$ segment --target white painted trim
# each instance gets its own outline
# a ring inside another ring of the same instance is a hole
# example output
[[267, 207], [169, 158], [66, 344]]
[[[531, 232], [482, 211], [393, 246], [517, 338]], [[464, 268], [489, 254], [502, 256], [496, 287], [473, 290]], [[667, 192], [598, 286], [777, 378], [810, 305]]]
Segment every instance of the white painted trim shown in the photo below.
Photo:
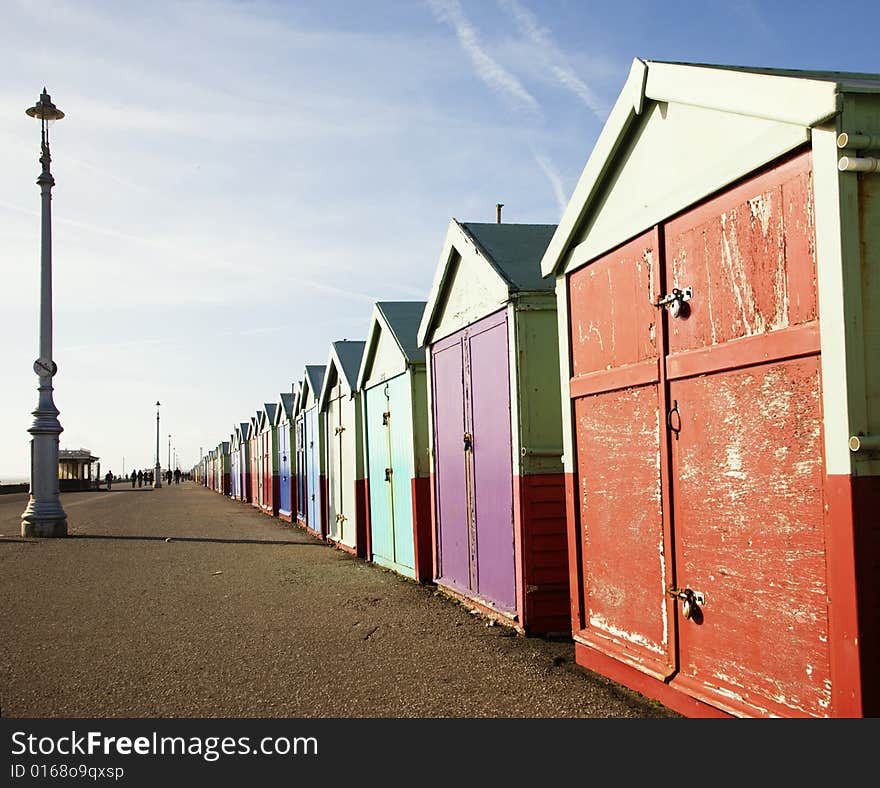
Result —
[[[847, 255], [843, 245], [847, 243], [842, 234], [842, 215], [841, 190], [844, 178], [858, 178], [856, 174], [840, 173], [837, 168], [838, 153], [836, 138], [839, 131], [836, 124], [813, 130], [813, 173], [818, 295], [819, 308], [824, 431], [826, 472], [830, 475], [849, 475], [851, 471], [851, 455], [848, 445], [851, 417], [848, 391], [849, 369], [853, 362], [846, 357], [854, 348], [848, 348], [846, 303], [854, 294], [845, 297], [845, 288], [851, 285], [844, 281]], [[858, 241], [856, 237], [856, 255], [858, 251]]]
[[775, 121], [810, 127], [828, 119], [839, 111], [837, 82], [821, 79], [750, 72], [741, 70], [657, 62], [648, 62], [648, 76], [645, 93], [652, 100], [686, 104]]
[[562, 458], [564, 474], [573, 473], [575, 466], [575, 460], [573, 452], [573, 430], [572, 407], [569, 384], [571, 376], [569, 334], [569, 307], [567, 295], [567, 276], [563, 274], [556, 278], [557, 317], [558, 325], [559, 357], [561, 404], [562, 424], [563, 454]]
[[569, 202], [541, 261], [542, 276], [548, 276], [556, 270], [593, 197], [621, 142], [633, 120], [643, 110], [643, 95], [647, 74], [647, 66], [642, 60], [634, 59], [628, 77], [590, 155]]

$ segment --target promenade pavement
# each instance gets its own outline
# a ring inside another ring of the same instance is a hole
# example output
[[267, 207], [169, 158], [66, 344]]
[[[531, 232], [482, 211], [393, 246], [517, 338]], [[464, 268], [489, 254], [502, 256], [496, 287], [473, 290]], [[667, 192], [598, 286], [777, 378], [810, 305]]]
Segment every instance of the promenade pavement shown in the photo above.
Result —
[[571, 641], [516, 636], [507, 627], [493, 626], [428, 586], [421, 586], [321, 543], [300, 530], [191, 483], [154, 490], [118, 484], [110, 491], [64, 494], [61, 501], [69, 520], [69, 539], [22, 539], [18, 533], [27, 495], [0, 495], [0, 715], [8, 717], [666, 717], [674, 713], [576, 665]]

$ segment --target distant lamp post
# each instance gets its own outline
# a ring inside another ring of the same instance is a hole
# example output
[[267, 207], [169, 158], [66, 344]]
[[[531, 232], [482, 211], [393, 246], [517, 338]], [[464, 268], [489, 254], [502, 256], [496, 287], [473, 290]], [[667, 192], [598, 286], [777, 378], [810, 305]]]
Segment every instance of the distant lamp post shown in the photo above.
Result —
[[161, 488], [160, 444], [160, 431], [159, 433], [160, 424], [159, 411], [160, 403], [158, 400], [156, 404], [157, 410], [156, 443], [156, 460], [153, 485], [154, 488]]
[[28, 116], [39, 119], [41, 126], [41, 157], [42, 171], [36, 182], [40, 186], [42, 202], [41, 241], [41, 290], [39, 359], [34, 363], [34, 371], [39, 377], [39, 394], [37, 407], [32, 413], [34, 420], [28, 431], [31, 435], [31, 474], [29, 500], [21, 519], [21, 535], [27, 537], [62, 537], [67, 535], [67, 518], [60, 502], [59, 469], [59, 435], [63, 430], [57, 417], [59, 412], [54, 404], [52, 379], [58, 369], [52, 358], [52, 259], [51, 236], [51, 188], [56, 184], [50, 170], [49, 127], [65, 115], [52, 102], [44, 87], [37, 104], [25, 111]]
[[168, 434], [168, 460], [167, 467], [170, 471], [171, 467], [171, 434]]

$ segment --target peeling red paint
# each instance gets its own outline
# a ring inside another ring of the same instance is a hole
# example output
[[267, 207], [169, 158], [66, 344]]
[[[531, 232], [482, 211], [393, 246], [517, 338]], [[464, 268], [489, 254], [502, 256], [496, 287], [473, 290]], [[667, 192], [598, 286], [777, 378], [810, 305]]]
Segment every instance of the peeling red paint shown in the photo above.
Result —
[[[856, 621], [854, 604], [838, 597], [854, 574], [851, 554], [832, 553], [827, 543], [842, 526], [826, 522], [816, 267], [810, 153], [803, 153], [752, 177], [568, 275], [573, 433], [576, 467], [568, 486], [571, 611], [579, 661], [699, 715], [711, 706], [731, 714], [754, 716], [837, 716], [858, 707], [837, 697], [838, 690], [857, 695], [859, 650], [831, 645], [838, 630], [855, 639], [867, 613]], [[680, 318], [654, 305], [674, 288], [694, 290]], [[685, 618], [683, 601], [666, 593], [672, 586], [701, 594], [695, 616]], [[871, 570], [861, 567], [859, 593], [876, 618], [878, 594], [869, 592]], [[877, 665], [877, 642], [867, 649]]]

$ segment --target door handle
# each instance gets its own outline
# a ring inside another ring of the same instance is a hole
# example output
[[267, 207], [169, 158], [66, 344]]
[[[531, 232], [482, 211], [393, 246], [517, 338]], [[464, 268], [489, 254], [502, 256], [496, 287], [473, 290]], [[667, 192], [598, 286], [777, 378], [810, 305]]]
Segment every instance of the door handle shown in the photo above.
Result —
[[463, 448], [465, 452], [473, 449], [473, 435], [469, 432], [465, 432], [463, 435], [463, 440], [464, 444]]
[[674, 433], [676, 441], [679, 439], [679, 434], [681, 431], [681, 415], [678, 407], [677, 400], [673, 400], [673, 407], [667, 412], [667, 426], [670, 431]]
[[385, 479], [386, 483], [391, 481], [392, 472], [392, 468], [388, 467], [390, 468], [385, 468]]

